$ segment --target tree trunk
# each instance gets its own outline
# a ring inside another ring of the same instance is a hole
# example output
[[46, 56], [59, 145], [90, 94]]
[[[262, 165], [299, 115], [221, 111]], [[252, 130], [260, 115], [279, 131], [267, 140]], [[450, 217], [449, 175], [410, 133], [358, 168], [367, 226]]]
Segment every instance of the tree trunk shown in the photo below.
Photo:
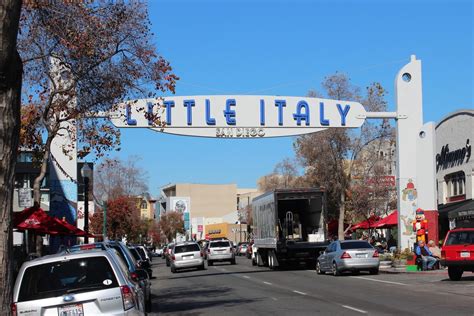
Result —
[[52, 135], [48, 130], [48, 135], [47, 140], [45, 144], [40, 170], [40, 174], [35, 178], [33, 186], [33, 191], [34, 203], [40, 206], [41, 200], [41, 183], [43, 180], [46, 174], [49, 160], [51, 143], [52, 143]]
[[343, 189], [341, 193], [340, 208], [339, 212], [338, 227], [338, 239], [340, 240], [344, 240], [345, 235], [344, 233], [344, 229], [345, 209], [345, 189]]
[[0, 315], [10, 315], [10, 307], [12, 300], [13, 274], [12, 206], [14, 182], [14, 173], [18, 148], [20, 121], [22, 66], [21, 60], [16, 48], [16, 40], [18, 31], [21, 8], [21, 0], [3, 0], [0, 5]]

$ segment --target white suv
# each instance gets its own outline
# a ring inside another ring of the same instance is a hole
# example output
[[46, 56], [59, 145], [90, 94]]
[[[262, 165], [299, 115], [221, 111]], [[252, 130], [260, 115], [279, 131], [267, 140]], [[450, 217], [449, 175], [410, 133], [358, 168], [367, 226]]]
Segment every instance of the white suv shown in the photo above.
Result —
[[171, 263], [170, 261], [171, 268], [171, 272], [174, 273], [179, 269], [190, 268], [197, 268], [201, 270], [205, 269], [204, 263], [203, 254], [199, 245], [195, 242], [186, 242], [182, 243], [179, 243], [174, 246], [171, 253]]
[[23, 263], [14, 286], [12, 310], [13, 315], [101, 315], [144, 315], [144, 293], [139, 285], [132, 281], [125, 266], [117, 257], [113, 249], [103, 250], [90, 250], [71, 253], [63, 252], [58, 254], [43, 257]]
[[209, 266], [212, 266], [214, 262], [218, 261], [222, 262], [223, 261], [228, 261], [232, 264], [236, 264], [234, 251], [230, 241], [226, 240], [214, 240], [209, 242], [207, 249], [207, 262]]

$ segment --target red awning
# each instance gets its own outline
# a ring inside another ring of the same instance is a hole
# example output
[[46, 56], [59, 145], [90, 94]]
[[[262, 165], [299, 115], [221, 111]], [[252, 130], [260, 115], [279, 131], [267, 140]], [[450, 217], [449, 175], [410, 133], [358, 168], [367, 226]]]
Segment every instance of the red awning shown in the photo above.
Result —
[[397, 210], [393, 211], [393, 212], [376, 223], [375, 222], [375, 227], [378, 228], [386, 228], [396, 226], [398, 225], [398, 212]]
[[372, 216], [367, 220], [365, 220], [351, 226], [351, 230], [362, 229], [366, 229], [375, 228], [375, 223], [377, 223], [380, 219], [380, 217], [378, 216]]

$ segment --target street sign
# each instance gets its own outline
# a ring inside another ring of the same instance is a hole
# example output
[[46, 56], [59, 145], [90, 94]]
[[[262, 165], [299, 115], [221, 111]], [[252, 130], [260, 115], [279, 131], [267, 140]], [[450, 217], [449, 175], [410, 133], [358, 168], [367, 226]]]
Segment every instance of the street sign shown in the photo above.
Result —
[[[169, 97], [160, 100], [148, 99], [133, 100], [122, 104], [116, 112], [110, 115], [111, 122], [116, 126], [122, 128], [149, 128], [153, 130], [167, 133], [192, 136], [227, 138], [257, 138], [298, 135], [316, 132], [324, 129], [337, 127], [354, 128], [360, 127], [365, 122], [366, 112], [363, 106], [357, 102], [305, 97], [236, 95], [232, 96], [213, 95], [211, 96], [191, 96]], [[156, 116], [160, 117], [163, 127], [154, 125]]]
[[31, 194], [31, 189], [27, 188], [19, 188], [18, 190], [18, 194], [19, 198], [18, 199], [20, 208], [27, 208], [33, 206]]

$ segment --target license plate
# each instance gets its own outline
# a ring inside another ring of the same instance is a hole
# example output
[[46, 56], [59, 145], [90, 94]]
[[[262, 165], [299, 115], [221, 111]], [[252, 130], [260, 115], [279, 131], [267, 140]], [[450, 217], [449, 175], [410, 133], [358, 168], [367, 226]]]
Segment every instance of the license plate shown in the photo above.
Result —
[[72, 305], [67, 305], [59, 307], [58, 308], [58, 315], [61, 316], [84, 316], [83, 305], [81, 304], [74, 304]]
[[363, 253], [361, 254], [356, 254], [356, 258], [366, 258], [367, 256], [367, 254]]
[[469, 258], [470, 256], [470, 252], [461, 252], [460, 254], [462, 258]]
[[183, 256], [183, 260], [191, 259], [195, 257], [192, 255], [188, 255], [190, 256]]

